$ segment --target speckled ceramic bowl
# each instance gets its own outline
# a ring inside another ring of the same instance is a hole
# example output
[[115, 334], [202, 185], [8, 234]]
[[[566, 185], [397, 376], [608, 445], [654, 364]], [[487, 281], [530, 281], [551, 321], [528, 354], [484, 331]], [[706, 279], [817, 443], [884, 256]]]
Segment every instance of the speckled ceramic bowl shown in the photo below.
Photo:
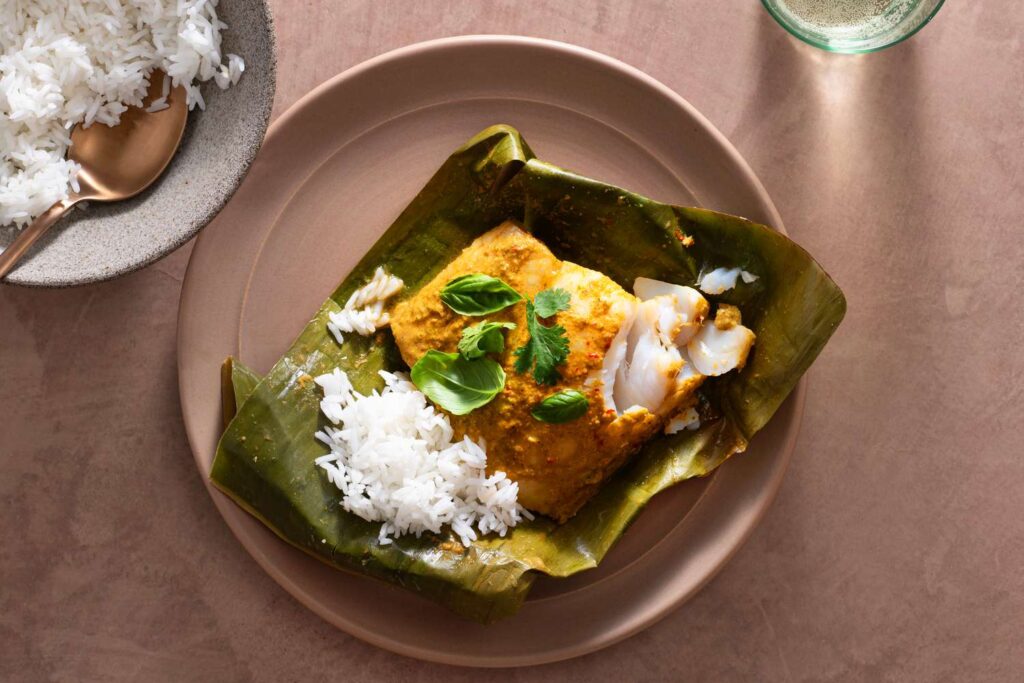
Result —
[[[224, 51], [241, 55], [247, 67], [239, 83], [224, 92], [211, 83], [202, 86], [207, 110], [191, 112], [181, 147], [162, 178], [148, 190], [132, 200], [111, 204], [93, 204], [86, 209], [73, 211], [38, 242], [4, 282], [29, 286], [66, 287], [105, 280], [142, 268], [180, 247], [213, 219], [230, 198], [246, 174], [263, 141], [272, 108], [276, 79], [276, 59], [273, 20], [266, 0], [221, 0], [217, 13], [230, 27], [223, 34]], [[0, 227], [0, 246], [10, 244], [18, 230]]]

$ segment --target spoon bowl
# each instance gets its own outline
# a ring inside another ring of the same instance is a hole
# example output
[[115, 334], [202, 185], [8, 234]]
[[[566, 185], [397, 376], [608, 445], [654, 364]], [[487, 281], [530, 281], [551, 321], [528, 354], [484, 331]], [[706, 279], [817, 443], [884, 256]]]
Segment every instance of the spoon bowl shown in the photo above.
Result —
[[[145, 108], [130, 107], [122, 116], [118, 126], [93, 125], [86, 129], [80, 125], [73, 129], [68, 157], [82, 166], [78, 178], [81, 196], [87, 194], [90, 201], [118, 201], [137, 195], [151, 185], [163, 172], [171, 160], [181, 140], [188, 114], [185, 89], [179, 86], [171, 89], [166, 98], [167, 108], [149, 113]], [[166, 76], [163, 72], [153, 72], [146, 102], [150, 103], [159, 99]]]

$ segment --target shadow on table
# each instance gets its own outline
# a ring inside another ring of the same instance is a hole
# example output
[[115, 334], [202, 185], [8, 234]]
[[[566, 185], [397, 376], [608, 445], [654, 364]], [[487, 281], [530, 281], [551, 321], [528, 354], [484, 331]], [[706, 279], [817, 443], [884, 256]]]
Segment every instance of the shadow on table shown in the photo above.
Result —
[[[744, 110], [731, 137], [742, 147], [766, 150], [769, 156], [759, 163], [760, 174], [770, 187], [781, 180], [804, 185], [795, 192], [779, 193], [799, 198], [834, 199], [842, 210], [849, 201], [859, 200], [866, 218], [879, 203], [883, 214], [902, 215], [916, 208], [906, 202], [928, 196], [919, 191], [928, 174], [929, 123], [921, 118], [922, 100], [916, 39], [877, 53], [862, 55], [837, 55], [812, 47], [790, 36], [765, 13], [760, 16], [750, 58], [757, 74], [750, 98], [742, 104]], [[888, 230], [878, 236], [898, 240], [900, 231]]]
[[[855, 336], [848, 341], [883, 365], [896, 362], [899, 350], [888, 348], [890, 336], [878, 333], [880, 323], [915, 326], [922, 332], [935, 332], [935, 320], [923, 320], [921, 307], [908, 310], [908, 295], [918, 290], [925, 268], [936, 269], [950, 248], [936, 243], [949, 237], [934, 217], [935, 193], [942, 170], [937, 155], [938, 122], [926, 115], [928, 103], [922, 61], [927, 53], [927, 33], [881, 52], [861, 55], [832, 54], [797, 41], [762, 12], [749, 55], [756, 78], [732, 137], [748, 154], [771, 193], [781, 202], [779, 207], [792, 235], [820, 259], [845, 290], [849, 303], [847, 319], [836, 338], [842, 353], [844, 333]], [[853, 402], [869, 401], [873, 392], [885, 392], [885, 372], [867, 373], [864, 386], [848, 387]]]

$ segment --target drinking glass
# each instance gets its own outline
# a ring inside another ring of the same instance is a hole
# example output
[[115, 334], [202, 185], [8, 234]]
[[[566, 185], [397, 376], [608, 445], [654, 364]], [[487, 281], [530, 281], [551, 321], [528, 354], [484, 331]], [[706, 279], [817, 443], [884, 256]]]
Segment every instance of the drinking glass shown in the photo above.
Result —
[[925, 26], [935, 16], [945, 0], [761, 0], [766, 9], [785, 29], [798, 38], [812, 45], [829, 51], [845, 53], [860, 53], [880, 50], [905, 40]]

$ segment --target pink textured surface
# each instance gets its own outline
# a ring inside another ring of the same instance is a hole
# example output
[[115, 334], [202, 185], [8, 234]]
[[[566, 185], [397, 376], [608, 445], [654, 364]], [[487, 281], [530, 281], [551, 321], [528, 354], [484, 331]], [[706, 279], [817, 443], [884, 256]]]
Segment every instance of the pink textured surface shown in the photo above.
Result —
[[[1024, 424], [1021, 286], [1024, 150], [1024, 17], [1011, 0], [949, 4], [919, 36], [889, 51], [865, 57], [828, 56], [793, 42], [754, 2], [405, 2], [276, 0], [280, 52], [277, 114], [326, 77], [380, 52], [425, 38], [480, 32], [523, 33], [578, 43], [630, 62], [683, 94], [730, 138], [765, 183], [794, 237], [812, 251], [848, 293], [848, 318], [814, 367], [800, 442], [778, 498], [759, 529], [718, 578], [681, 609], [642, 634], [592, 656], [535, 669], [486, 673], [498, 680], [1010, 680], [1024, 664], [1024, 526], [1020, 512], [1024, 467], [1014, 428]], [[119, 281], [68, 291], [0, 290], [0, 535], [0, 680], [318, 680], [472, 680], [482, 674], [403, 659], [347, 637], [299, 605], [256, 566], [220, 520], [194, 467], [180, 421], [174, 357], [176, 307], [188, 249]]]

